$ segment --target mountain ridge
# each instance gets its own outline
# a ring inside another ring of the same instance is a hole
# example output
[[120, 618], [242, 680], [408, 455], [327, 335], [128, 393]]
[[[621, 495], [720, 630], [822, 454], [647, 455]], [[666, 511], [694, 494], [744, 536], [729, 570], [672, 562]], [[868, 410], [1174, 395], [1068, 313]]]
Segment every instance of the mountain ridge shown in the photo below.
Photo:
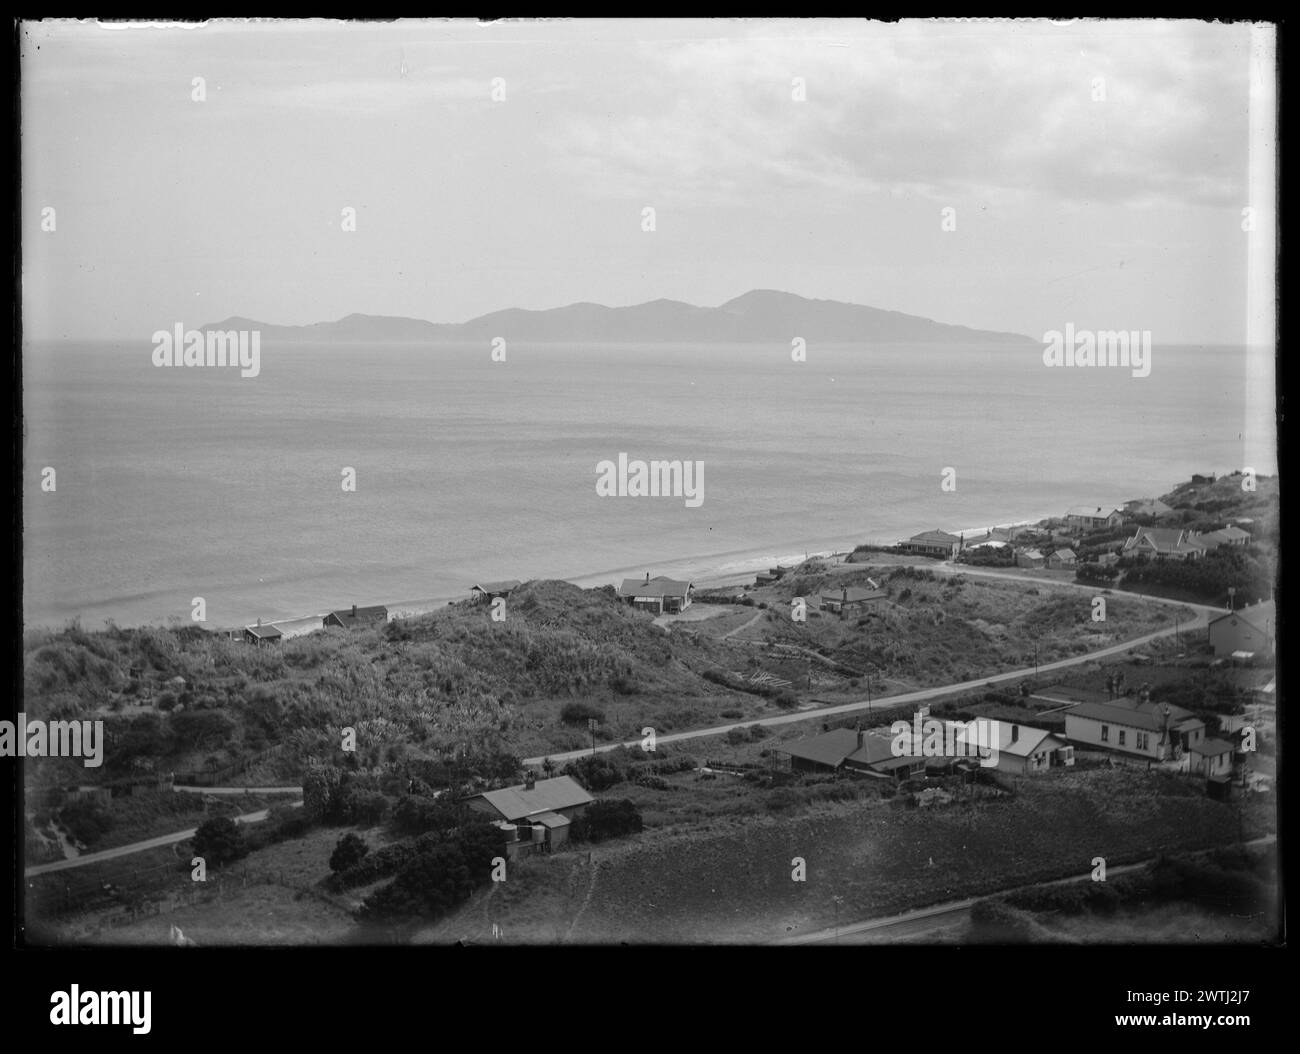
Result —
[[798, 336], [807, 341], [844, 343], [870, 341], [893, 343], [1038, 342], [1025, 334], [983, 330], [879, 308], [833, 300], [807, 298], [778, 290], [754, 289], [712, 308], [664, 298], [619, 308], [584, 301], [548, 309], [505, 308], [458, 323], [434, 323], [421, 319], [354, 312], [336, 320], [293, 326], [275, 325], [237, 316], [204, 325], [201, 330], [259, 329], [264, 339], [286, 341], [448, 342], [499, 338], [527, 342], [669, 343], [674, 342], [734, 343], [788, 343]]

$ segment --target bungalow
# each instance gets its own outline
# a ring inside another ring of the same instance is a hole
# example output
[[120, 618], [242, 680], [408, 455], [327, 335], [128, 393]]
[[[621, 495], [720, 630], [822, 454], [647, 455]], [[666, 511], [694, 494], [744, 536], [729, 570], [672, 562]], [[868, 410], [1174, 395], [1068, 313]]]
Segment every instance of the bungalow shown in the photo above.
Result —
[[947, 559], [954, 559], [961, 546], [962, 538], [940, 530], [933, 530], [920, 533], [901, 543], [899, 547], [904, 552]]
[[482, 792], [465, 799], [465, 803], [471, 810], [494, 817], [493, 822], [505, 835], [508, 858], [539, 849], [552, 850], [567, 841], [571, 820], [583, 812], [595, 799], [571, 777], [563, 776], [540, 780], [530, 773], [523, 784], [501, 789]]
[[658, 576], [652, 579], [647, 571], [644, 581], [625, 579], [619, 590], [619, 595], [634, 607], [657, 615], [679, 613], [691, 605], [693, 584], [687, 581], [672, 580], [664, 576]]
[[[1045, 771], [1053, 765], [1070, 766], [1074, 765], [1074, 749], [1061, 737], [1046, 730], [1004, 721], [994, 721], [993, 728], [983, 727], [968, 728], [957, 737], [965, 748], [977, 748], [981, 756], [987, 756], [992, 752], [982, 744], [997, 747], [996, 770], [1016, 775], [1030, 775]], [[981, 727], [988, 723], [982, 717], [977, 720]]]
[[472, 598], [479, 602], [489, 602], [499, 597], [506, 597], [514, 590], [520, 587], [522, 583], [517, 580], [504, 580], [495, 582], [486, 582], [472, 586], [471, 593]]
[[1038, 549], [1028, 549], [1017, 552], [1016, 557], [1016, 566], [1023, 568], [1042, 568], [1045, 564], [1045, 557]]
[[1210, 777], [1219, 777], [1231, 775], [1234, 749], [1233, 744], [1219, 738], [1208, 738], [1190, 747], [1189, 752], [1189, 768], [1192, 773]]
[[1221, 615], [1211, 620], [1208, 626], [1209, 642], [1216, 656], [1228, 656], [1241, 652], [1268, 654], [1272, 652], [1276, 633], [1276, 610], [1274, 601], [1267, 601]]
[[1230, 523], [1227, 527], [1214, 531], [1206, 532], [1197, 536], [1197, 540], [1203, 543], [1209, 548], [1213, 549], [1223, 546], [1244, 547], [1249, 544], [1252, 537], [1249, 533]]
[[279, 643], [283, 635], [279, 629], [272, 625], [264, 625], [259, 621], [256, 625], [245, 627], [244, 632], [244, 638], [247, 642], [259, 645], [270, 643]]
[[1065, 570], [1074, 569], [1077, 562], [1077, 556], [1071, 548], [1057, 549], [1057, 550], [1047, 557], [1046, 566], [1050, 569]]
[[875, 580], [867, 579], [870, 588], [849, 587], [823, 592], [820, 596], [820, 606], [823, 611], [838, 614], [842, 617], [854, 611], [861, 611], [877, 602], [888, 598], [888, 594], [881, 590]]
[[829, 772], [842, 771], [891, 776], [898, 780], [925, 776], [926, 760], [919, 750], [912, 755], [895, 756], [892, 749], [893, 739], [888, 729], [871, 730], [839, 728], [774, 749], [790, 756], [791, 770], [797, 772]]
[[325, 627], [336, 627], [350, 629], [361, 627], [375, 623], [386, 623], [388, 619], [388, 609], [384, 606], [359, 607], [353, 604], [350, 610], [343, 610], [333, 611], [326, 615], [323, 621]]
[[1065, 738], [1075, 743], [1159, 761], [1180, 758], [1184, 752], [1205, 740], [1205, 722], [1185, 709], [1166, 703], [1143, 701], [1138, 695], [1105, 702], [1085, 702], [1065, 712]]
[[1076, 528], [1093, 529], [1122, 526], [1123, 522], [1123, 514], [1113, 506], [1075, 506], [1068, 509], [1064, 517], [1068, 526]]
[[1123, 548], [1123, 555], [1133, 557], [1154, 557], [1160, 559], [1195, 559], [1203, 556], [1207, 546], [1198, 541], [1194, 532], [1173, 528], [1138, 528], [1134, 536], [1126, 541]]

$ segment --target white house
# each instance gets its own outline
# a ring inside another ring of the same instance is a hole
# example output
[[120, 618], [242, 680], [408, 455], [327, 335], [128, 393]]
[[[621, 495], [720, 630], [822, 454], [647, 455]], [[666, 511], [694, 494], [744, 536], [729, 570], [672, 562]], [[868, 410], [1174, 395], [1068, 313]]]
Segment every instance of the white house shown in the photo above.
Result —
[[1112, 506], [1074, 506], [1067, 510], [1065, 517], [1067, 526], [1088, 529], [1095, 529], [1107, 527], [1117, 527], [1123, 525], [1123, 515], [1121, 511]]
[[1226, 613], [1211, 620], [1208, 627], [1209, 641], [1216, 656], [1229, 656], [1237, 652], [1245, 652], [1266, 655], [1272, 653], [1276, 632], [1276, 607], [1274, 601], [1267, 601]]
[[1205, 723], [1189, 711], [1167, 703], [1142, 702], [1135, 696], [1104, 702], [1085, 702], [1065, 712], [1065, 738], [1075, 744], [1101, 748], [1158, 761], [1180, 758], [1184, 752], [1205, 740]]
[[[990, 722], [997, 728], [981, 727], [991, 723], [980, 717], [957, 738], [964, 744], [971, 743], [976, 745], [994, 740], [997, 746], [996, 770], [1017, 775], [1030, 775], [1045, 771], [1054, 765], [1072, 766], [1074, 762], [1074, 749], [1062, 738], [1048, 731], [1016, 723], [1001, 721]], [[981, 749], [981, 756], [990, 756], [991, 750]]]

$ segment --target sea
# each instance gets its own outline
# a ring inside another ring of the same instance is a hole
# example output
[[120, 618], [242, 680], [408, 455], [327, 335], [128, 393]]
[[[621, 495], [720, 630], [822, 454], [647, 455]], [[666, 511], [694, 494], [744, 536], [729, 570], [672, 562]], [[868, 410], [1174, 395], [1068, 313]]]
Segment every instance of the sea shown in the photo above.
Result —
[[[867, 543], [888, 544], [925, 529], [960, 531], [1061, 515], [1068, 506], [1159, 496], [1196, 471], [1276, 470], [1272, 349], [1156, 345], [1146, 378], [1121, 367], [1047, 367], [1039, 345], [808, 345], [805, 361], [793, 361], [789, 345], [573, 345], [509, 343], [504, 362], [485, 344], [265, 344], [256, 378], [229, 367], [155, 367], [149, 340], [134, 342], [31, 342], [23, 351], [23, 598], [27, 626], [188, 624], [201, 597], [208, 628], [311, 617], [356, 603], [412, 614], [458, 599], [483, 580], [557, 578], [590, 587], [658, 573], [706, 582], [740, 581], [762, 567]], [[692, 507], [683, 496], [601, 496], [597, 466], [620, 456], [702, 463], [702, 502]]]

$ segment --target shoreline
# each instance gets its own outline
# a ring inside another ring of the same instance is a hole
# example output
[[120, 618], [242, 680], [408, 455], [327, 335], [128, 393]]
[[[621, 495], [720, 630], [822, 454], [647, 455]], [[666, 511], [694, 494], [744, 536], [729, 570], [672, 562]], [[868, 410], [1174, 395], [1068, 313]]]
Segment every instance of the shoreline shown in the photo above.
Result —
[[[751, 583], [756, 575], [776, 565], [796, 566], [812, 558], [848, 557], [858, 545], [893, 545], [904, 539], [856, 535], [852, 537], [821, 538], [802, 545], [794, 542], [757, 548], [691, 556], [660, 562], [650, 567], [628, 566], [559, 579], [584, 589], [598, 588], [610, 584], [617, 586], [623, 578], [639, 578], [645, 573], [689, 580], [699, 589], [717, 588]], [[463, 592], [388, 602], [389, 621], [432, 613], [468, 597], [468, 588]], [[262, 618], [262, 624], [276, 626], [285, 638], [298, 637], [323, 628], [323, 621], [328, 611], [280, 618]], [[948, 532], [964, 537], [979, 537], [993, 530], [1035, 525], [1047, 517], [1041, 517], [961, 529]], [[57, 629], [71, 621], [80, 619], [79, 614], [54, 623], [25, 623], [24, 630]], [[249, 623], [212, 628], [217, 633], [241, 630]], [[158, 624], [145, 622], [133, 625], [114, 621], [123, 628], [139, 628]], [[535, 575], [532, 580], [545, 579], [553, 576]], [[914, 533], [933, 528], [920, 527]]]

